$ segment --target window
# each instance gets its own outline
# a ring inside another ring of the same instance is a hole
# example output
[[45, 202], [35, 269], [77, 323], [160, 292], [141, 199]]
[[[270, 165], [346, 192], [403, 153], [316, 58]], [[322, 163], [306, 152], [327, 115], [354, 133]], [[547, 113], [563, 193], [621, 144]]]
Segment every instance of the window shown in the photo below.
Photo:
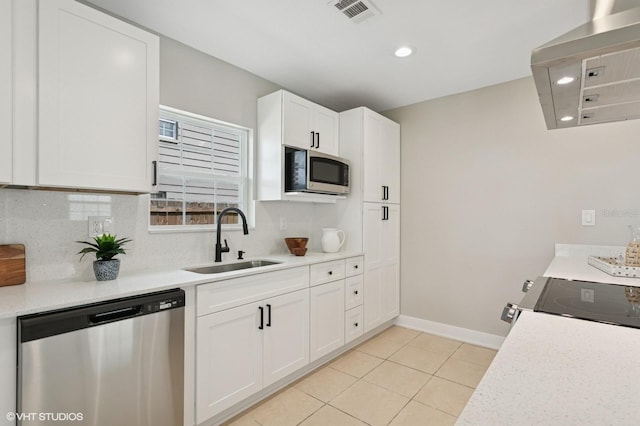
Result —
[[[151, 195], [150, 204], [150, 226], [154, 229], [171, 229], [175, 230], [198, 229], [210, 229], [215, 227], [217, 214], [226, 207], [241, 208], [251, 222], [250, 202], [249, 146], [252, 133], [250, 129], [167, 107], [161, 106], [160, 111], [158, 153], [158, 175], [157, 192]], [[224, 215], [223, 223], [227, 228], [240, 223], [236, 214]]]

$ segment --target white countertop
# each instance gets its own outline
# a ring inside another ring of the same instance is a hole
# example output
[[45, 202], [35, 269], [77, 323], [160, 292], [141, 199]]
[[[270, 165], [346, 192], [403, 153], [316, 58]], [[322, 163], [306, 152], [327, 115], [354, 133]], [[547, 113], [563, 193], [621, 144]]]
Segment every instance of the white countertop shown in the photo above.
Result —
[[533, 312], [523, 312], [514, 326], [456, 424], [477, 426], [484, 425], [637, 425], [640, 421], [637, 402], [640, 391], [640, 363], [637, 358], [640, 353], [640, 330]]
[[543, 276], [551, 277], [585, 281], [589, 281], [624, 285], [629, 286], [640, 286], [640, 278], [629, 278], [612, 276], [592, 266], [587, 263], [588, 256], [584, 255], [580, 256], [556, 256], [552, 261]]
[[[635, 425], [640, 423], [637, 403], [640, 392], [640, 363], [637, 358], [640, 353], [640, 330], [636, 329], [541, 313], [524, 311], [518, 318], [486, 373], [458, 420], [457, 425], [601, 425]], [[612, 247], [557, 245], [555, 257], [543, 276], [635, 286], [640, 286], [640, 278], [624, 278], [611, 276], [587, 264], [588, 255], [613, 256], [619, 254], [624, 247]]]
[[[176, 288], [183, 288], [199, 284], [221, 281], [236, 277], [256, 274], [288, 268], [307, 265], [362, 255], [362, 253], [341, 252], [335, 253], [321, 253], [309, 252], [304, 256], [282, 255], [262, 256], [258, 259], [277, 261], [282, 263], [262, 267], [215, 274], [199, 274], [175, 268], [130, 274], [121, 273], [117, 279], [112, 281], [71, 281], [67, 280], [32, 282], [20, 285], [0, 287], [0, 319], [64, 308], [95, 302]], [[206, 265], [185, 265], [185, 268], [213, 265], [213, 261]], [[220, 264], [234, 263], [243, 261], [220, 262]]]

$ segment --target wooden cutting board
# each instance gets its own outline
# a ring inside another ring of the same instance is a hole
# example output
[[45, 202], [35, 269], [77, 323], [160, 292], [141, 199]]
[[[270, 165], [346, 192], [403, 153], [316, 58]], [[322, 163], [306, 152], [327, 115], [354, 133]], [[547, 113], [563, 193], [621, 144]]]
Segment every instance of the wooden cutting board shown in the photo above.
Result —
[[25, 246], [21, 244], [13, 244], [9, 245], [0, 245], [0, 286], [6, 286], [26, 283], [26, 271], [25, 250]]

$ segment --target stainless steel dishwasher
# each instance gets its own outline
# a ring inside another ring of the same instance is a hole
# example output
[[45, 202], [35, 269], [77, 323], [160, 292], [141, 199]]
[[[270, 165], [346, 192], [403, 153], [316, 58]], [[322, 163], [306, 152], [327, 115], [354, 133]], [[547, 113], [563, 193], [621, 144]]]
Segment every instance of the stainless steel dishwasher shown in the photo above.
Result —
[[184, 306], [184, 291], [177, 289], [21, 317], [18, 318], [18, 424], [27, 425], [61, 424], [151, 426], [174, 426], [183, 424]]

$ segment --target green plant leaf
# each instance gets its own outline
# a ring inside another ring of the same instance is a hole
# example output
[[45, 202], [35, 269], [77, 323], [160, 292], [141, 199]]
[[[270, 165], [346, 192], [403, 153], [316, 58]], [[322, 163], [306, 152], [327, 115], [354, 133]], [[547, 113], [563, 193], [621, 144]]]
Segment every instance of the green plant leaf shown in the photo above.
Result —
[[96, 259], [103, 260], [110, 260], [118, 254], [126, 254], [126, 253], [123, 247], [126, 243], [133, 241], [128, 238], [123, 238], [117, 239], [117, 235], [112, 235], [107, 233], [93, 237], [94, 242], [86, 241], [76, 241], [77, 243], [84, 244], [88, 246], [76, 253], [82, 255], [80, 261], [87, 253], [95, 253]]

